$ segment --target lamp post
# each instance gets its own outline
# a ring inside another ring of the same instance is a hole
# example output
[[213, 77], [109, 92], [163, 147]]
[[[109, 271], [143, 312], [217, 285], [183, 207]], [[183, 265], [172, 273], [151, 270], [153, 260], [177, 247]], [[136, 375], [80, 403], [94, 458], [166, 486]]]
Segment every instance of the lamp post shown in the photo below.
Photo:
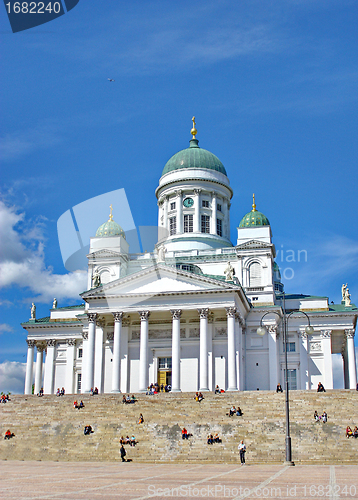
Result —
[[278, 313], [274, 311], [269, 311], [263, 315], [260, 322], [260, 326], [257, 330], [257, 335], [264, 336], [266, 332], [266, 327], [261, 324], [265, 316], [269, 314], [276, 314], [283, 321], [284, 343], [285, 367], [285, 404], [286, 426], [285, 453], [285, 465], [295, 465], [292, 459], [292, 453], [290, 432], [289, 409], [289, 396], [288, 373], [287, 350], [287, 329], [288, 321], [291, 315], [295, 313], [301, 313], [305, 315], [308, 321], [308, 326], [306, 326], [305, 331], [307, 335], [312, 335], [314, 331], [313, 327], [311, 326], [309, 316], [305, 312], [298, 310], [292, 311], [286, 316], [285, 299], [285, 293], [283, 290], [283, 317]]

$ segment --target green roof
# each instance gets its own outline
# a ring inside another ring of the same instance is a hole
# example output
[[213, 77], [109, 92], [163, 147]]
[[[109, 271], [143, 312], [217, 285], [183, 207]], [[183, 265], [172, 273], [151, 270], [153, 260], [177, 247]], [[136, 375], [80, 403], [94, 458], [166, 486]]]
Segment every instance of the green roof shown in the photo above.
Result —
[[225, 168], [221, 161], [212, 153], [199, 147], [197, 139], [191, 139], [189, 148], [180, 151], [170, 158], [166, 164], [162, 172], [162, 176], [172, 171], [183, 169], [205, 169], [214, 170], [226, 175], [227, 175]]
[[120, 225], [113, 221], [114, 220], [109, 219], [108, 221], [104, 223], [98, 228], [95, 237], [99, 237], [123, 236], [125, 239], [125, 234], [123, 230]]
[[269, 221], [265, 215], [260, 212], [256, 210], [252, 210], [243, 217], [239, 225], [239, 228], [253, 227], [260, 226], [268, 226], [270, 225]]

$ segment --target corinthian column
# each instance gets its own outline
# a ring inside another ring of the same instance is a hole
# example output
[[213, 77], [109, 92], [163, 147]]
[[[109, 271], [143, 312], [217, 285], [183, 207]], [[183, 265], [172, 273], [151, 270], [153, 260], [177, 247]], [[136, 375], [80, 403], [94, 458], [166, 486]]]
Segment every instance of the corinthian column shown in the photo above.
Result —
[[237, 391], [236, 361], [235, 335], [235, 316], [237, 311], [235, 307], [226, 308], [227, 318], [227, 324], [228, 346], [228, 391]]
[[140, 353], [139, 376], [139, 392], [146, 392], [148, 385], [149, 370], [148, 365], [148, 337], [149, 321], [150, 311], [140, 311], [139, 313], [141, 321], [140, 336]]
[[208, 317], [209, 311], [208, 307], [203, 309], [197, 309], [200, 316], [200, 370], [199, 391], [209, 391], [208, 382]]
[[87, 359], [82, 360], [86, 365], [83, 391], [81, 391], [85, 393], [89, 393], [94, 384], [94, 368], [95, 346], [95, 337], [96, 323], [97, 313], [87, 313], [89, 324], [87, 345], [84, 353]]
[[357, 380], [355, 355], [354, 340], [355, 330], [351, 329], [349, 330], [345, 330], [345, 333], [347, 341], [348, 364], [349, 382], [349, 389], [356, 389]]
[[201, 189], [194, 189], [195, 199], [194, 211], [193, 230], [194, 233], [199, 232], [201, 232], [201, 203], [200, 204], [201, 200], [200, 192], [201, 194]]
[[47, 346], [45, 363], [44, 378], [44, 394], [54, 394], [54, 369], [55, 347], [56, 343], [55, 339], [50, 339], [45, 341]]
[[120, 367], [121, 359], [121, 355], [120, 351], [121, 343], [121, 334], [122, 324], [123, 312], [113, 312], [114, 322], [113, 350], [112, 382], [112, 388], [111, 392], [118, 393], [120, 392], [120, 375], [121, 365]]
[[322, 347], [324, 359], [324, 385], [326, 389], [333, 389], [333, 374], [332, 359], [331, 338], [331, 334], [332, 334], [331, 330], [321, 331], [321, 337]]
[[35, 343], [36, 345], [35, 340], [33, 340], [27, 339], [26, 341], [28, 345], [27, 360], [26, 370], [25, 383], [25, 394], [32, 394], [33, 373], [34, 351]]
[[179, 308], [178, 310], [171, 310], [172, 318], [172, 385], [172, 392], [181, 392], [180, 385], [180, 319], [182, 312]]
[[34, 392], [35, 394], [39, 393], [40, 390], [42, 386], [43, 363], [43, 352], [45, 348], [45, 346], [41, 344], [36, 344], [37, 350], [36, 364], [35, 373], [35, 385]]

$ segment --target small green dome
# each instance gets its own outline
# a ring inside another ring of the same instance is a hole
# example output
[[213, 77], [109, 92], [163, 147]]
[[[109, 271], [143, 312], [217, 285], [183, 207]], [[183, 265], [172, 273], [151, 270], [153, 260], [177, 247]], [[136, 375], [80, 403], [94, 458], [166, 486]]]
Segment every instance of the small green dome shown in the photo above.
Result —
[[248, 213], [242, 218], [242, 219], [239, 225], [240, 228], [248, 227], [261, 226], [266, 226], [270, 225], [269, 221], [265, 215], [258, 211], [252, 211]]
[[217, 171], [227, 176], [227, 174], [224, 166], [218, 158], [212, 153], [199, 147], [197, 139], [194, 138], [190, 140], [190, 147], [180, 151], [170, 158], [166, 164], [162, 172], [162, 176], [172, 171], [176, 170], [189, 168], [194, 169], [208, 169]]
[[120, 225], [113, 221], [114, 220], [109, 219], [108, 221], [104, 223], [97, 229], [95, 237], [104, 237], [119, 236], [123, 236], [125, 239], [125, 234], [123, 230]]
[[270, 225], [269, 221], [265, 215], [260, 212], [256, 210], [255, 197], [255, 195], [253, 195], [253, 206], [252, 204], [253, 209], [243, 217], [239, 225], [239, 228], [253, 227], [260, 226], [268, 226]]

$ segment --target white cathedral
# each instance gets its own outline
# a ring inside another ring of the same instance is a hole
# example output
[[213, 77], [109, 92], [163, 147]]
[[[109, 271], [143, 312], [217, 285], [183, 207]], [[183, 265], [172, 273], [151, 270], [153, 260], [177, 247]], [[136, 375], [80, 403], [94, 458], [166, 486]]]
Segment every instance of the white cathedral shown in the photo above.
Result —
[[[131, 253], [124, 231], [113, 219], [112, 210], [108, 221], [101, 225], [90, 242], [88, 258], [88, 290], [80, 295], [84, 303], [78, 306], [58, 307], [55, 300], [49, 317], [37, 319], [34, 309], [28, 322], [21, 324], [28, 332], [28, 348], [25, 387], [25, 394], [37, 393], [43, 386], [45, 394], [53, 394], [57, 388], [65, 388], [66, 393], [88, 393], [96, 386], [101, 393], [146, 392], [149, 383], [170, 384], [172, 391], [211, 391], [217, 386], [228, 391], [259, 390], [275, 390], [278, 383], [283, 385], [285, 374], [285, 345], [288, 358], [288, 376], [290, 389], [316, 390], [318, 382], [322, 382], [326, 389], [333, 389], [332, 354], [342, 353], [345, 388], [356, 388], [357, 381], [354, 339], [358, 310], [350, 301], [349, 292], [342, 286], [343, 298], [341, 305], [329, 304], [328, 298], [298, 294], [285, 295], [285, 312], [289, 315], [286, 345], [283, 341], [283, 290], [269, 220], [253, 206], [240, 222], [235, 246], [230, 239], [230, 202], [233, 194], [225, 167], [213, 153], [199, 147], [194, 118], [189, 147], [175, 154], [165, 165], [156, 192], [158, 203], [158, 242], [153, 252]], [[307, 314], [313, 330], [309, 336], [306, 332]], [[258, 335], [260, 325], [266, 327], [266, 335]]]

